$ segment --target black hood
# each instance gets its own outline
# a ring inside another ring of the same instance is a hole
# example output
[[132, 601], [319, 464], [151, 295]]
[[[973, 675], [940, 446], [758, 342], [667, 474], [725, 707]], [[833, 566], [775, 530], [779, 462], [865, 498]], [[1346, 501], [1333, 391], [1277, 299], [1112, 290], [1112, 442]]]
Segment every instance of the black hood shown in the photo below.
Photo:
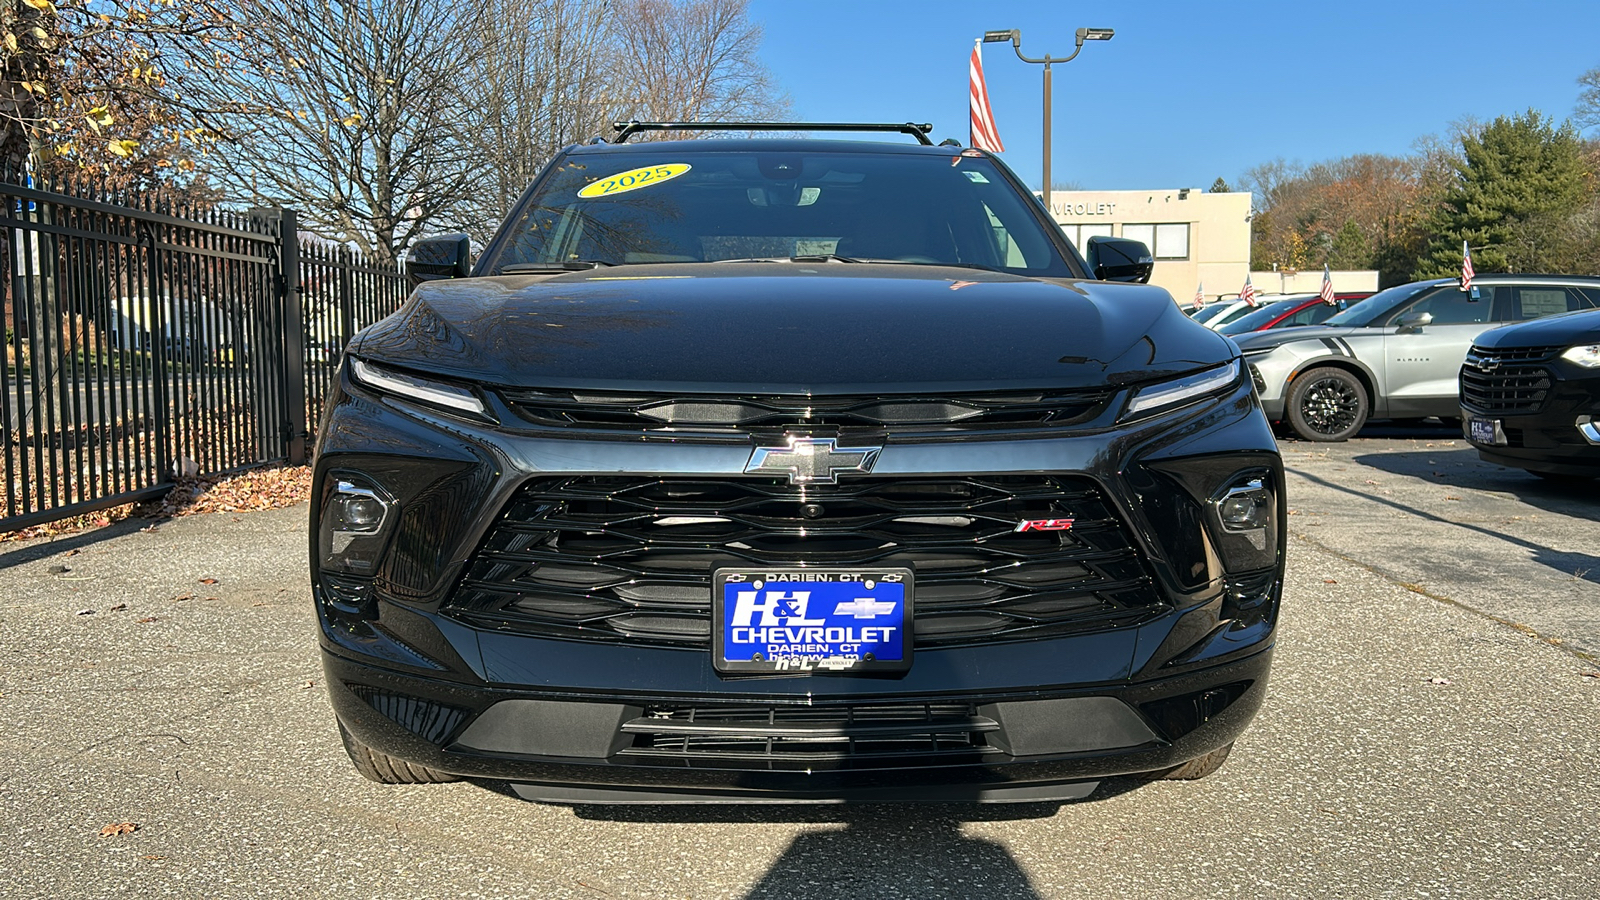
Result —
[[1534, 347], [1593, 343], [1600, 342], [1600, 309], [1551, 316], [1491, 330], [1482, 334], [1473, 342], [1477, 345], [1488, 348]]
[[400, 311], [358, 335], [354, 352], [373, 360], [472, 381], [518, 387], [676, 390], [803, 394], [1087, 387], [1155, 380], [1225, 361], [1236, 354], [1228, 339], [1187, 319], [1165, 290], [1149, 286], [1076, 281], [1046, 281], [993, 272], [932, 266], [825, 263], [744, 262], [621, 266], [554, 276], [501, 276], [433, 282], [422, 285]]

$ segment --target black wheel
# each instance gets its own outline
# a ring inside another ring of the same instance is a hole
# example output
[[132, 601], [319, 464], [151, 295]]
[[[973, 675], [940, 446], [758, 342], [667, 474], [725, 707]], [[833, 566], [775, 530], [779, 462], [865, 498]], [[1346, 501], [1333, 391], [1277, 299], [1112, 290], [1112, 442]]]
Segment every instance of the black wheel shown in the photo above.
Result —
[[368, 747], [350, 734], [343, 724], [339, 722], [339, 730], [346, 751], [358, 772], [369, 780], [384, 784], [414, 784], [451, 782], [461, 780], [457, 776], [394, 758]]
[[1216, 772], [1228, 758], [1234, 745], [1230, 743], [1203, 756], [1170, 769], [1149, 773], [1146, 777], [1151, 780], [1196, 780], [1210, 775]]
[[1358, 433], [1365, 423], [1369, 412], [1366, 392], [1359, 380], [1349, 372], [1339, 368], [1316, 368], [1303, 373], [1292, 383], [1287, 399], [1286, 416], [1294, 433], [1304, 440], [1326, 442], [1344, 441]]

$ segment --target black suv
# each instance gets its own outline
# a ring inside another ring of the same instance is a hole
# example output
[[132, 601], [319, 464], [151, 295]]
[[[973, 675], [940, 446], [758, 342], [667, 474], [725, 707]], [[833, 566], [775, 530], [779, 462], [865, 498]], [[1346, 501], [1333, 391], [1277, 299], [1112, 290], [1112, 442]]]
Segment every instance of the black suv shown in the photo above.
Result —
[[1599, 310], [1560, 315], [1492, 330], [1480, 335], [1468, 354], [1459, 375], [1464, 434], [1487, 462], [1524, 469], [1539, 476], [1559, 478], [1600, 478], [1600, 314]]
[[1137, 772], [1193, 779], [1216, 769], [1259, 706], [1266, 688], [1284, 565], [1283, 473], [1275, 442], [1231, 341], [1187, 319], [1165, 291], [1148, 286], [1149, 254], [1135, 242], [1093, 238], [1081, 257], [1018, 178], [990, 154], [926, 140], [927, 126], [892, 126], [920, 143], [745, 138], [624, 143], [637, 122], [615, 139], [567, 148], [540, 174], [466, 276], [465, 249], [455, 236], [419, 246], [408, 265], [421, 284], [402, 310], [352, 340], [322, 423], [316, 459], [311, 568], [331, 699], [356, 768], [382, 783], [501, 778], [527, 798], [550, 802], [832, 802], [856, 800], [1051, 801], [1085, 796], [1104, 777]]

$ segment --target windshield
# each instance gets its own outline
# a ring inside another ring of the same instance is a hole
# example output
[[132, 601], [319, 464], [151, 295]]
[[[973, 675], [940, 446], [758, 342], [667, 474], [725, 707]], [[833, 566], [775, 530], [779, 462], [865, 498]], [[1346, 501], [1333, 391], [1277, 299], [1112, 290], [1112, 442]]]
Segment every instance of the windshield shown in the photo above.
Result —
[[1233, 306], [1233, 301], [1218, 301], [1197, 311], [1192, 317], [1195, 321], [1203, 323], [1207, 322], [1226, 311]]
[[1292, 311], [1305, 301], [1299, 299], [1276, 302], [1255, 310], [1235, 320], [1220, 326], [1216, 330], [1225, 334], [1247, 333], [1263, 327], [1279, 316]]
[[682, 144], [663, 144], [660, 152], [578, 153], [565, 157], [526, 204], [489, 271], [495, 273], [529, 267], [832, 257], [850, 260], [969, 266], [1035, 275], [1073, 276], [1032, 205], [988, 158], [951, 154], [822, 151], [770, 152], [684, 148]]
[[1426, 288], [1433, 287], [1432, 283], [1413, 283], [1390, 288], [1379, 292], [1363, 300], [1345, 311], [1327, 319], [1323, 324], [1329, 326], [1349, 326], [1358, 327], [1370, 325]]

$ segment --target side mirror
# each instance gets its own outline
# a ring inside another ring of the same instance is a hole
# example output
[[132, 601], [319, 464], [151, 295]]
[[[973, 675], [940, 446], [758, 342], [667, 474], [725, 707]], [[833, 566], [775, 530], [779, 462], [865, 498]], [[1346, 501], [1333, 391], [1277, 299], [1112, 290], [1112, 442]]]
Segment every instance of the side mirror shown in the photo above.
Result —
[[435, 236], [423, 239], [412, 246], [407, 254], [405, 265], [406, 275], [413, 285], [426, 281], [468, 276], [471, 266], [471, 254], [470, 237], [462, 233]]
[[1097, 280], [1136, 283], [1147, 283], [1153, 271], [1154, 259], [1146, 245], [1141, 242], [1129, 239], [1104, 236], [1093, 236], [1088, 239], [1086, 256], [1092, 273]]
[[1397, 333], [1414, 333], [1433, 322], [1433, 318], [1430, 312], [1422, 311], [1409, 311], [1396, 318]]

